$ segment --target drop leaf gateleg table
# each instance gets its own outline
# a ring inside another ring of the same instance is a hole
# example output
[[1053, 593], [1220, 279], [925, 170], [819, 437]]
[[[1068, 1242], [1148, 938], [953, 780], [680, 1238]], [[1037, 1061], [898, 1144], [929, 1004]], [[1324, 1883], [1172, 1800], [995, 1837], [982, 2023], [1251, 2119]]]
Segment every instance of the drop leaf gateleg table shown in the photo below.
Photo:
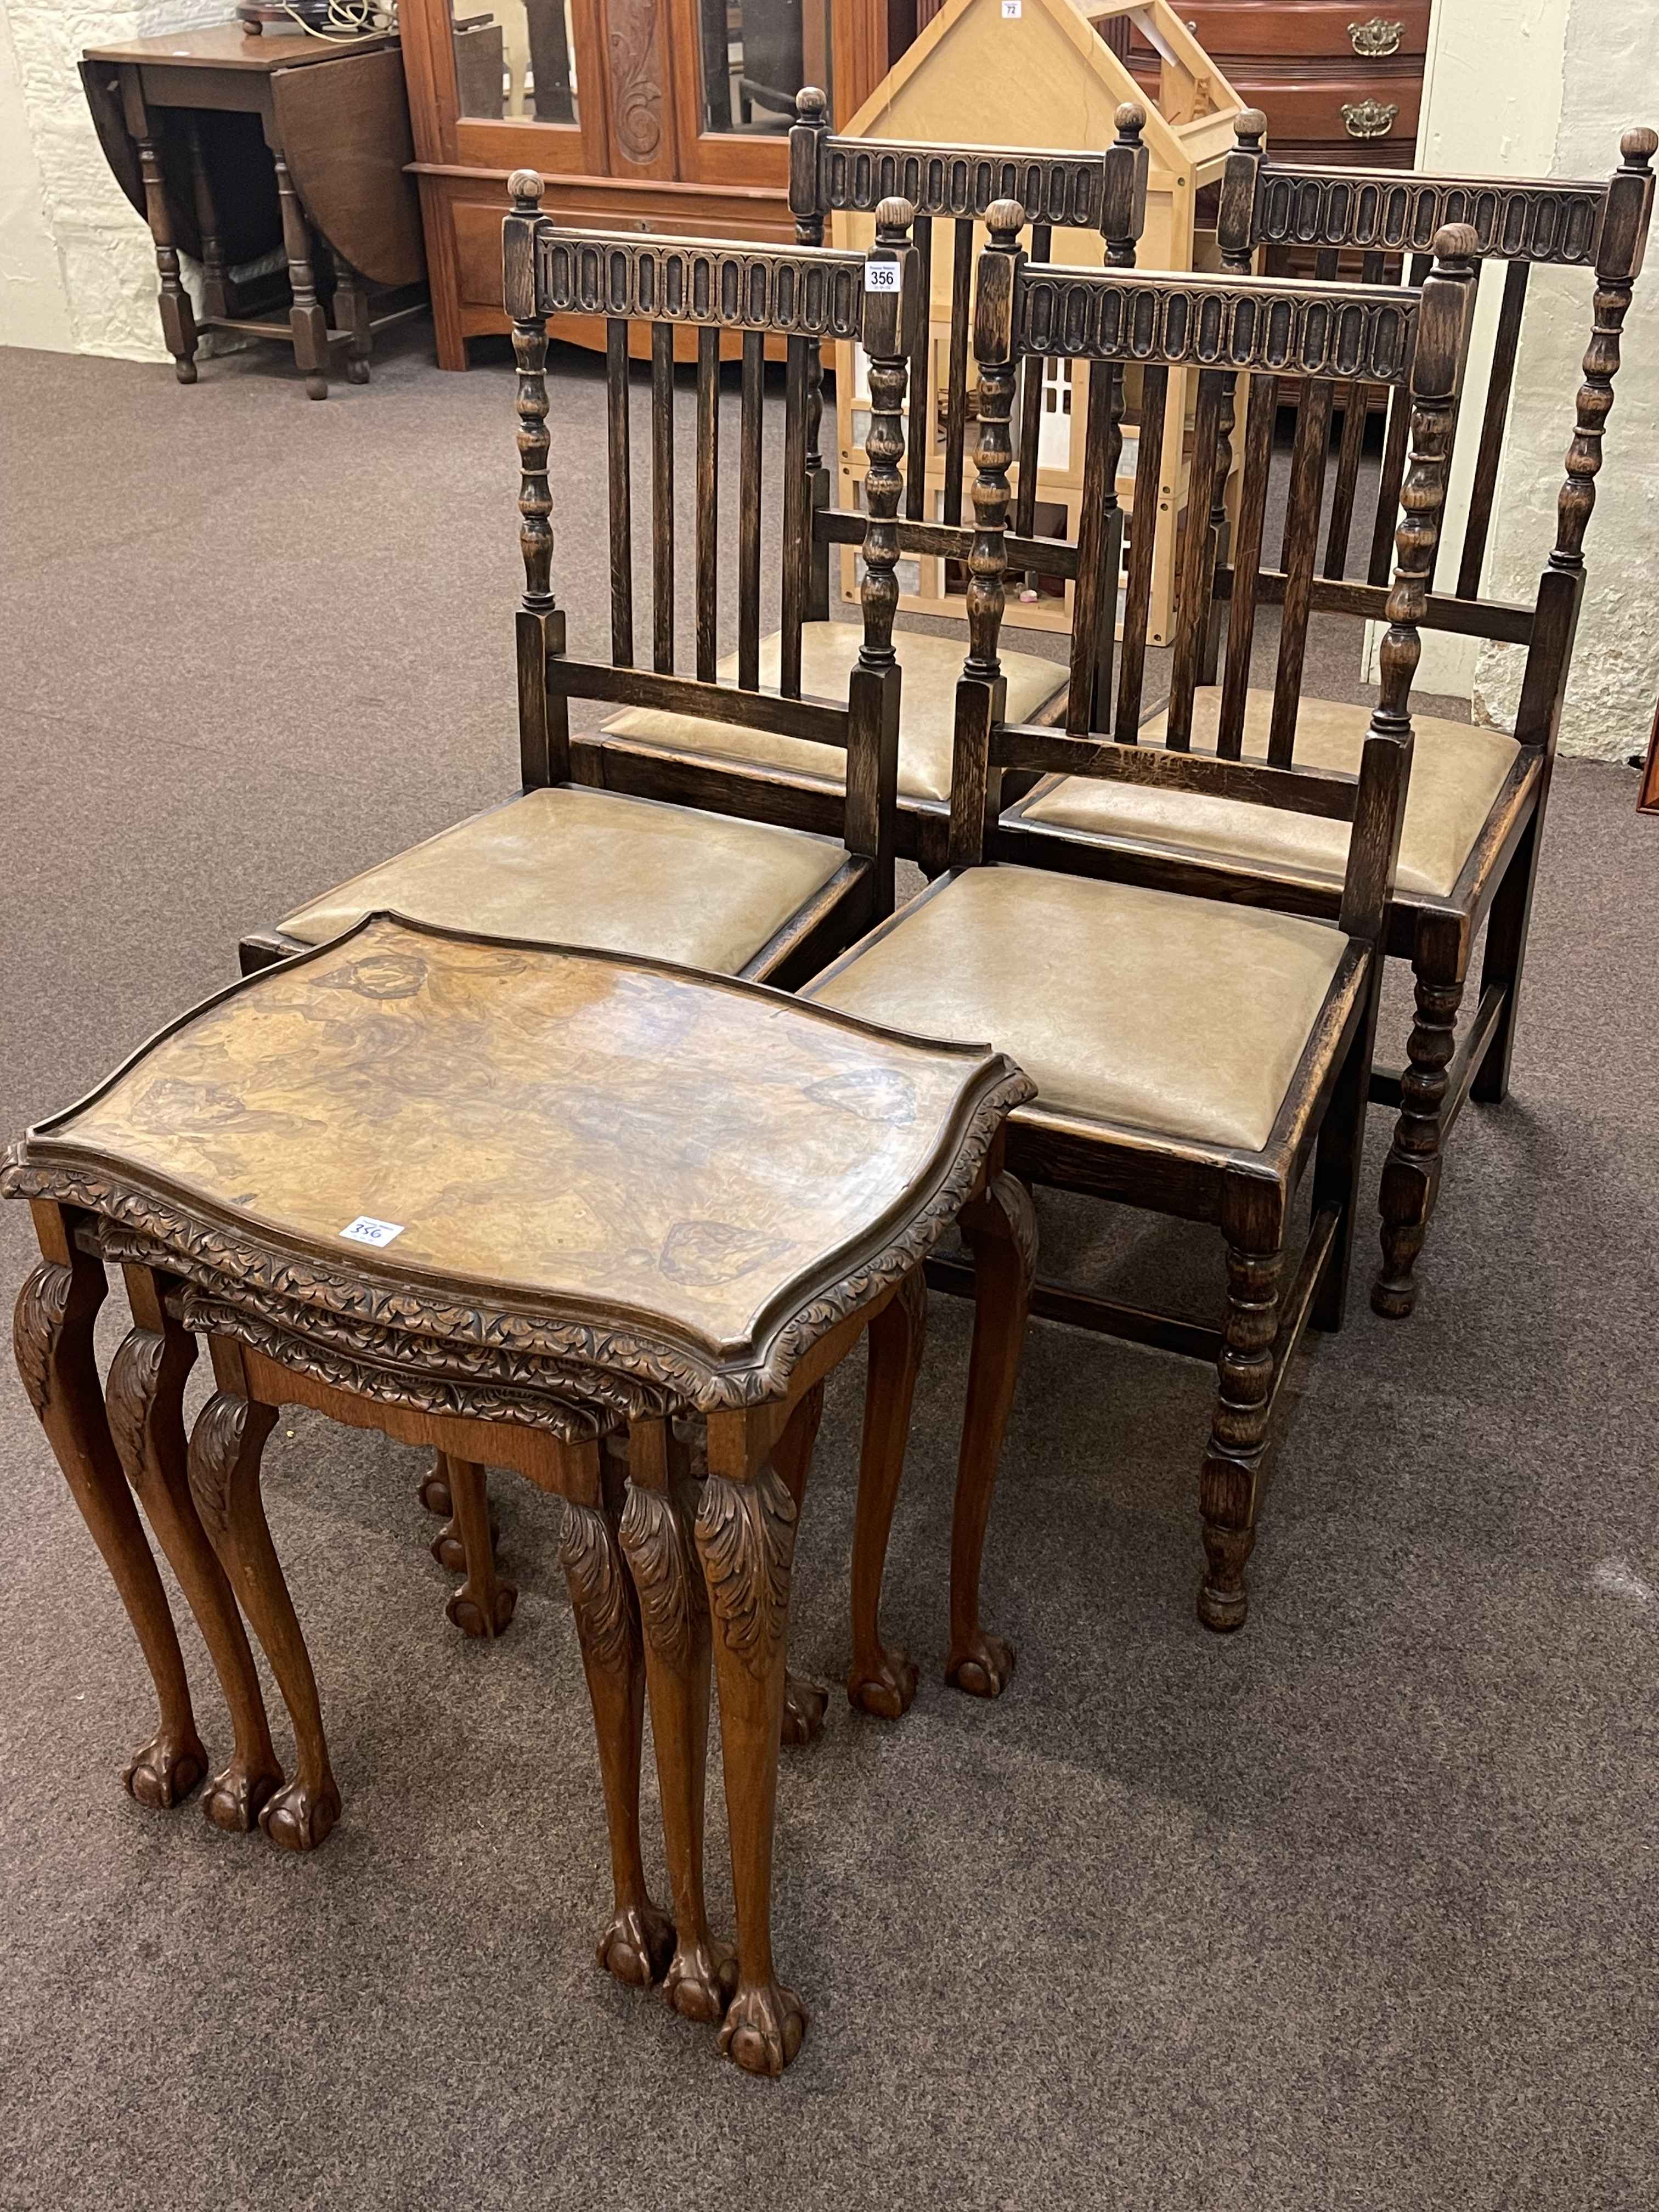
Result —
[[162, 331], [180, 383], [195, 383], [198, 319], [181, 277], [180, 251], [203, 263], [203, 326], [290, 343], [311, 398], [325, 398], [331, 348], [345, 347], [347, 381], [367, 384], [374, 334], [424, 307], [426, 269], [417, 198], [406, 168], [413, 155], [400, 48], [395, 38], [372, 36], [346, 43], [290, 33], [247, 37], [230, 23], [87, 49], [81, 74], [99, 140], [117, 181], [153, 234]]
[[[162, 1729], [131, 1771], [136, 1796], [174, 1802], [207, 1771], [167, 1602], [126, 1484], [137, 1488], [203, 1629], [236, 1723], [236, 1756], [210, 1792], [210, 1817], [299, 1850], [321, 1843], [340, 1811], [311, 1661], [264, 1516], [259, 1455], [281, 1406], [300, 1404], [447, 1455], [479, 1527], [468, 1534], [469, 1605], [495, 1611], [481, 1465], [505, 1466], [568, 1501], [562, 1547], [599, 1736], [617, 1899], [600, 1960], [625, 1982], [665, 1981], [678, 2010], [724, 2023], [722, 2046], [750, 2071], [778, 2074], [799, 2049], [806, 2015], [773, 1967], [770, 1869], [791, 1572], [798, 1514], [824, 1379], [868, 1328], [872, 1346], [854, 1545], [854, 1698], [902, 1711], [905, 1661], [881, 1647], [876, 1611], [919, 1354], [921, 1261], [1000, 1175], [1002, 1124], [1033, 1086], [1000, 1051], [908, 1038], [753, 984], [600, 952], [487, 939], [372, 915], [344, 935], [231, 987], [161, 1032], [85, 1101], [35, 1127], [7, 1157], [0, 1192], [32, 1201], [44, 1256], [18, 1298], [15, 1344], [27, 1388], [138, 1632], [162, 1705]], [[701, 1883], [710, 1650], [719, 1684], [738, 1936], [737, 1961], [708, 1932]], [[638, 1771], [648, 1684], [675, 1911], [672, 1926], [647, 1896], [640, 1856]], [[1002, 1294], [984, 1303], [1010, 1344], [975, 1346], [1001, 1372], [1017, 1358], [1030, 1255], [976, 1233], [975, 1250]], [[99, 1398], [91, 1337], [107, 1261], [126, 1269], [135, 1322]], [[273, 1753], [238, 1603], [264, 1647], [295, 1730], [297, 1773], [285, 1783]], [[1006, 1399], [965, 1445], [958, 1490], [990, 1492]], [[216, 1384], [185, 1449], [181, 1393], [198, 1336], [210, 1343]], [[952, 1652], [984, 1641], [953, 1605]], [[900, 1684], [892, 1705], [860, 1692]]]

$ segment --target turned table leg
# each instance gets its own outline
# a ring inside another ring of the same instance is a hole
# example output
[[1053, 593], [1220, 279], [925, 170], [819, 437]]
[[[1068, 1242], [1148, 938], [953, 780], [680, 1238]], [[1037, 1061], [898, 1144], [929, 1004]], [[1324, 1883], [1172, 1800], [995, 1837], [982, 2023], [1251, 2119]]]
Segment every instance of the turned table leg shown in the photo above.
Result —
[[167, 1597], [109, 1431], [94, 1360], [93, 1324], [108, 1288], [102, 1261], [76, 1249], [69, 1219], [54, 1205], [37, 1200], [33, 1208], [44, 1258], [23, 1284], [15, 1310], [14, 1343], [20, 1376], [73, 1497], [116, 1585], [149, 1667], [161, 1709], [158, 1729], [124, 1770], [124, 1784], [141, 1804], [170, 1808], [189, 1795], [207, 1773], [208, 1759], [195, 1726], [186, 1674]]
[[321, 1844], [339, 1819], [340, 1798], [329, 1761], [314, 1674], [264, 1516], [259, 1486], [262, 1449], [276, 1419], [276, 1407], [247, 1398], [235, 1385], [235, 1354], [217, 1340], [212, 1345], [220, 1389], [205, 1404], [191, 1434], [188, 1458], [190, 1487], [204, 1527], [270, 1664], [295, 1731], [297, 1772], [294, 1779], [269, 1796], [259, 1814], [260, 1825], [273, 1843], [287, 1850], [308, 1850]]
[[295, 362], [305, 377], [307, 395], [316, 401], [327, 398], [328, 340], [326, 314], [318, 297], [308, 224], [285, 161], [278, 153], [274, 157], [285, 252], [288, 260], [292, 295], [290, 322]]
[[[151, 131], [149, 118], [139, 100], [138, 128], [135, 130], [147, 219], [154, 243], [160, 284], [159, 305], [164, 342], [174, 358], [177, 380], [186, 386], [197, 382], [198, 333], [191, 300], [181, 282], [180, 267], [162, 167]], [[130, 99], [128, 117], [130, 128], [133, 120]]]
[[232, 1717], [235, 1746], [231, 1763], [214, 1779], [203, 1803], [208, 1820], [226, 1831], [242, 1833], [253, 1828], [262, 1806], [284, 1779], [274, 1750], [258, 1674], [235, 1597], [200, 1521], [190, 1491], [183, 1410], [184, 1385], [198, 1354], [195, 1336], [166, 1312], [166, 1280], [147, 1267], [130, 1264], [125, 1270], [134, 1325], [112, 1361], [105, 1394], [109, 1425], [124, 1469], [182, 1587], [208, 1648]]
[[748, 1416], [715, 1413], [708, 1420], [708, 1468], [695, 1528], [713, 1616], [738, 1947], [738, 1983], [721, 2030], [721, 2049], [748, 2072], [779, 2075], [799, 2050], [808, 2020], [799, 1995], [777, 1983], [773, 1958], [770, 1912], [773, 1844], [790, 1579], [797, 1525], [795, 1502], [767, 1455], [752, 1455]]
[[714, 1939], [708, 1924], [703, 1881], [703, 1844], [711, 1660], [707, 1600], [691, 1529], [697, 1492], [665, 1419], [640, 1419], [632, 1425], [629, 1440], [629, 1487], [620, 1528], [620, 1543], [638, 1594], [665, 1842], [673, 1897], [676, 1946], [663, 1984], [674, 2008], [688, 2019], [713, 2022], [722, 2018], [736, 1982], [736, 1960], [732, 1948]]
[[926, 1330], [927, 1291], [921, 1269], [908, 1273], [894, 1297], [869, 1325], [868, 1370], [852, 1560], [852, 1662], [848, 1680], [848, 1702], [867, 1712], [894, 1720], [908, 1711], [917, 1686], [917, 1668], [901, 1648], [884, 1644], [879, 1630], [880, 1595], [892, 1520], [902, 1468]]
[[950, 1609], [951, 1640], [945, 1680], [970, 1696], [999, 1697], [1014, 1669], [1014, 1654], [1009, 1644], [982, 1628], [979, 1617], [981, 1566], [992, 1498], [1023, 1348], [1036, 1255], [1036, 1224], [1031, 1199], [1018, 1179], [1006, 1172], [996, 1175], [961, 1216], [960, 1227], [975, 1256], [975, 1313], [952, 1525]]
[[371, 304], [368, 281], [343, 259], [338, 261], [335, 307], [337, 325], [349, 334], [345, 359], [345, 377], [349, 383], [362, 386], [370, 382], [370, 361], [372, 348]]
[[642, 1860], [639, 1817], [639, 1784], [643, 1734], [644, 1669], [637, 1606], [617, 1540], [618, 1512], [604, 1472], [598, 1444], [560, 1446], [566, 1511], [559, 1558], [566, 1575], [595, 1723], [612, 1867], [615, 1911], [598, 1944], [598, 1961], [617, 1979], [633, 1987], [648, 1988], [663, 1976], [676, 1946], [673, 1925], [649, 1896]]

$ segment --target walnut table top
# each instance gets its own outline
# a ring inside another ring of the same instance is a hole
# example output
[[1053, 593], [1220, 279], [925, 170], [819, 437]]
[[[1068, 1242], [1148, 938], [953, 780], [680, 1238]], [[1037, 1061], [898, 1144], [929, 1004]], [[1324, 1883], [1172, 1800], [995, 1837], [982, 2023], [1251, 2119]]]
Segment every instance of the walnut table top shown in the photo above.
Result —
[[1004, 1115], [1031, 1087], [1000, 1052], [905, 1038], [749, 984], [596, 952], [479, 939], [374, 915], [340, 939], [232, 987], [160, 1033], [86, 1100], [37, 1127], [10, 1154], [0, 1188], [92, 1211], [144, 1239], [205, 1291], [232, 1297], [252, 1291], [300, 1316], [629, 1374], [705, 1411], [781, 1396], [800, 1352], [931, 1249], [974, 1186]]

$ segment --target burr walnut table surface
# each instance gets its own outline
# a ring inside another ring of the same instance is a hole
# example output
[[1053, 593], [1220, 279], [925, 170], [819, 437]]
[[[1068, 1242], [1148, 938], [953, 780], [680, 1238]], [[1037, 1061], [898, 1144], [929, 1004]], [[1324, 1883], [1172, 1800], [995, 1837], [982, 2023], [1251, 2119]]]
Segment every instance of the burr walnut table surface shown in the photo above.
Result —
[[[601, 953], [485, 939], [373, 915], [344, 936], [230, 988], [159, 1034], [96, 1091], [11, 1149], [0, 1191], [32, 1200], [44, 1258], [18, 1299], [15, 1347], [27, 1389], [137, 1630], [162, 1705], [161, 1729], [128, 1771], [136, 1796], [171, 1803], [206, 1772], [171, 1616], [126, 1485], [138, 1491], [202, 1626], [236, 1723], [236, 1756], [209, 1794], [210, 1817], [301, 1849], [323, 1840], [339, 1812], [309, 1660], [259, 1505], [258, 1455], [281, 1404], [307, 1404], [453, 1458], [510, 1468], [566, 1498], [565, 1564], [599, 1733], [617, 1905], [599, 1954], [623, 1980], [666, 1979], [679, 2010], [725, 2020], [723, 2045], [751, 2071], [779, 2072], [799, 2048], [805, 2014], [772, 1969], [771, 1842], [795, 1519], [823, 1378], [872, 1323], [872, 1389], [896, 1362], [878, 1333], [918, 1297], [920, 1262], [999, 1166], [1001, 1123], [1032, 1085], [1000, 1052], [902, 1037], [757, 986]], [[708, 1934], [701, 1900], [702, 1810], [710, 1645], [718, 1674], [738, 1937], [736, 1966]], [[639, 1863], [641, 1669], [651, 1692], [676, 1920], [651, 1905]], [[881, 1547], [902, 1459], [914, 1364], [890, 1406], [867, 1409], [860, 1515], [872, 1488]], [[108, 1261], [125, 1267], [136, 1327], [112, 1366], [106, 1413], [93, 1364], [92, 1331]], [[264, 1647], [295, 1724], [299, 1771], [285, 1787], [275, 1761], [237, 1600]], [[198, 1334], [210, 1343], [216, 1384], [185, 1450], [181, 1393]], [[480, 1481], [468, 1584], [493, 1574]], [[696, 1415], [708, 1473], [697, 1495], [685, 1422]], [[620, 1446], [633, 1486], [623, 1507]]]

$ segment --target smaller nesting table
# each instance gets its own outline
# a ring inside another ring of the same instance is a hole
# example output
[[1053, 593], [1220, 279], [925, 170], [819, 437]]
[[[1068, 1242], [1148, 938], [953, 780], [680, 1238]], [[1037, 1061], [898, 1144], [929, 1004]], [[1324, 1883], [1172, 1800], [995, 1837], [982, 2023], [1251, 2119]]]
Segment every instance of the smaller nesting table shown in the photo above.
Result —
[[[823, 1381], [867, 1328], [872, 1333], [855, 1566], [854, 1698], [902, 1711], [908, 1662], [880, 1648], [875, 1614], [920, 1347], [921, 1261], [998, 1170], [1002, 1121], [1033, 1086], [1000, 1052], [906, 1038], [757, 986], [599, 953], [489, 940], [373, 915], [345, 936], [237, 984], [163, 1031], [82, 1103], [38, 1127], [8, 1157], [0, 1191], [32, 1200], [44, 1257], [18, 1299], [16, 1350], [27, 1390], [140, 1635], [162, 1705], [161, 1729], [128, 1771], [136, 1796], [172, 1803], [206, 1772], [168, 1609], [121, 1469], [140, 1494], [202, 1626], [236, 1722], [236, 1755], [209, 1793], [210, 1817], [300, 1850], [321, 1843], [340, 1813], [312, 1665], [260, 1504], [260, 1451], [283, 1405], [302, 1404], [448, 1455], [469, 1564], [465, 1606], [499, 1619], [481, 1470], [488, 1462], [566, 1500], [562, 1547], [600, 1750], [616, 1896], [600, 1961], [626, 1982], [662, 1978], [683, 2014], [724, 2021], [722, 2046], [750, 2071], [779, 2073], [799, 2048], [806, 2014], [774, 1972], [770, 1911], [773, 1826], [794, 1531]], [[702, 1815], [711, 1650], [718, 1677], [738, 1941], [736, 1959], [709, 1932], [702, 1895]], [[640, 1854], [638, 1774], [648, 1683], [674, 1905], [672, 1922], [647, 1895]], [[91, 1347], [106, 1260], [125, 1267], [135, 1319], [100, 1399]], [[295, 1727], [299, 1771], [286, 1781], [276, 1766], [238, 1601], [264, 1646]], [[210, 1346], [216, 1386], [185, 1447], [181, 1392], [198, 1335]]]

